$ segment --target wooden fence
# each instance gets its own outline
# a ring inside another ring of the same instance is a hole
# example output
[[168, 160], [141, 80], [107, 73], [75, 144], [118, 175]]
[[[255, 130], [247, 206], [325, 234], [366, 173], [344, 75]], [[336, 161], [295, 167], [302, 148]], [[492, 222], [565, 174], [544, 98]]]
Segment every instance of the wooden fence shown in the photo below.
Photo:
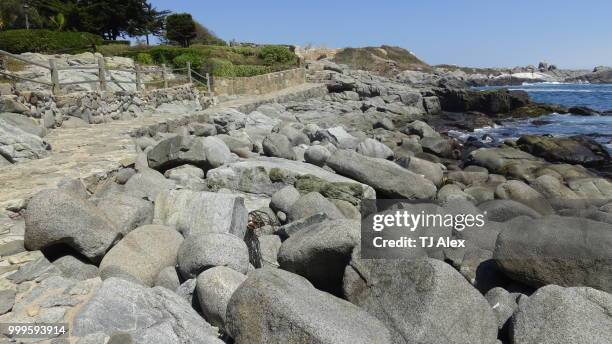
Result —
[[[186, 84], [198, 83], [205, 87], [208, 93], [211, 94], [211, 83], [209, 74], [202, 75], [192, 70], [190, 62], [187, 62], [185, 67], [170, 69], [164, 63], [161, 66], [144, 68], [136, 63], [134, 69], [126, 69], [111, 67], [107, 66], [104, 57], [98, 57], [97, 64], [77, 66], [58, 66], [56, 59], [50, 59], [47, 65], [32, 61], [20, 56], [12, 54], [6, 51], [0, 50], [0, 58], [11, 58], [26, 64], [34, 65], [49, 70], [50, 74], [50, 82], [32, 79], [4, 70], [0, 70], [0, 74], [12, 79], [16, 79], [45, 85], [51, 87], [52, 93], [57, 95], [62, 94], [62, 87], [71, 85], [88, 84], [97, 84], [100, 91], [107, 91], [107, 87], [108, 83], [114, 83], [120, 86], [127, 83], [136, 85], [136, 91], [146, 91], [146, 85], [151, 84], [162, 83], [163, 88], [168, 88], [170, 81], [168, 77], [169, 73], [181, 72], [185, 74], [186, 78]], [[67, 82], [62, 82], [59, 72], [63, 70], [93, 70], [98, 76], [97, 80], [83, 80]], [[126, 72], [135, 74], [133, 80], [124, 81], [113, 78], [112, 71]], [[161, 80], [151, 81], [145, 82], [142, 75], [154, 73], [161, 74]]]

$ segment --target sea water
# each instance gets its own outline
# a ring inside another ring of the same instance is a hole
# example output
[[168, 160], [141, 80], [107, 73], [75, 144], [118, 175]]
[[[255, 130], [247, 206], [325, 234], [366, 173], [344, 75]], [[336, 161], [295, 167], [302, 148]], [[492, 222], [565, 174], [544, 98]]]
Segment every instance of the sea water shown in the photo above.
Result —
[[[561, 136], [584, 135], [592, 138], [605, 146], [612, 152], [612, 115], [606, 116], [580, 116], [569, 114], [564, 115], [553, 113], [543, 116], [522, 120], [504, 121], [492, 128], [484, 128], [478, 129], [470, 136], [482, 136], [486, 134], [496, 140], [501, 140], [509, 138], [517, 138], [525, 134], [539, 135], [550, 134], [554, 136]], [[512, 90], [521, 90], [527, 92], [533, 101], [537, 102], [559, 104], [569, 107], [576, 106], [585, 106], [600, 111], [612, 110], [612, 84], [574, 84], [552, 83], [536, 83], [534, 84], [524, 84], [520, 86], [513, 86], [503, 87]], [[480, 87], [481, 90], [491, 89], [500, 87]]]

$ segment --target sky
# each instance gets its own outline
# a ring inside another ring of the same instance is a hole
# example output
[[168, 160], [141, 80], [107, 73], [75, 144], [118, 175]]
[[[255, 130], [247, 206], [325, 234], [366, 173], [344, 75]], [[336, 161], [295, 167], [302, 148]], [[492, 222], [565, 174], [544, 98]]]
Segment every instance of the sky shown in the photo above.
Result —
[[176, 12], [187, 12], [223, 39], [247, 42], [322, 46], [332, 48], [392, 45], [408, 49], [429, 64], [451, 64], [476, 67], [501, 67], [535, 65], [542, 60], [562, 68], [592, 68], [598, 65], [612, 65], [612, 0], [422, 0], [416, 1], [364, 0], [227, 0], [223, 1], [189, 0], [149, 0], [157, 9], [166, 9]]

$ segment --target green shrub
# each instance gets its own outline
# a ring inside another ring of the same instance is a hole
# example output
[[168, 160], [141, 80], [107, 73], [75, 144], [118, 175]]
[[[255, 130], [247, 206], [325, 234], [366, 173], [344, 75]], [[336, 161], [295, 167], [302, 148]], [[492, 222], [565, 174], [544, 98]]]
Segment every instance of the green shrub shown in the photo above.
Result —
[[296, 55], [290, 51], [288, 47], [275, 45], [268, 45], [261, 48], [259, 53], [259, 57], [268, 65], [277, 64], [287, 64], [295, 61]]
[[0, 50], [4, 50], [16, 54], [27, 52], [54, 53], [72, 53], [91, 50], [92, 45], [100, 45], [102, 41], [100, 37], [90, 33], [76, 32], [65, 32], [37, 29], [29, 30], [9, 30], [0, 32]]
[[231, 61], [215, 58], [213, 58], [208, 61], [206, 69], [208, 70], [208, 72], [215, 76], [230, 77], [234, 76], [234, 66]]
[[143, 52], [139, 53], [138, 53], [135, 58], [136, 63], [143, 65], [150, 65], [154, 64], [154, 61], [151, 55], [147, 53], [141, 53]]
[[202, 57], [198, 54], [189, 53], [185, 53], [178, 56], [173, 59], [173, 65], [177, 68], [182, 68], [186, 67], [187, 62], [191, 62], [191, 67], [195, 70], [200, 70], [203, 65]]
[[97, 51], [103, 55], [106, 56], [121, 56], [128, 52], [130, 49], [129, 45], [121, 44], [108, 44], [97, 47]]
[[271, 71], [270, 67], [266, 66], [256, 65], [235, 65], [234, 68], [234, 76], [239, 77], [247, 77], [270, 73]]

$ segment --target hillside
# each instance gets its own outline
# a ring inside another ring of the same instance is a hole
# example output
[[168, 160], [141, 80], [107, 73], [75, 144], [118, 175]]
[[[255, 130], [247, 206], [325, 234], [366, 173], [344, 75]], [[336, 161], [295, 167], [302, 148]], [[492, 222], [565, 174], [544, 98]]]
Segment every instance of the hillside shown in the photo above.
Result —
[[408, 70], [428, 71], [432, 68], [427, 64], [419, 59], [414, 54], [403, 48], [384, 45], [380, 47], [346, 48], [338, 52], [333, 59], [334, 62], [348, 65], [356, 69], [360, 69], [370, 71], [380, 75], [389, 76], [394, 75], [401, 71]]

